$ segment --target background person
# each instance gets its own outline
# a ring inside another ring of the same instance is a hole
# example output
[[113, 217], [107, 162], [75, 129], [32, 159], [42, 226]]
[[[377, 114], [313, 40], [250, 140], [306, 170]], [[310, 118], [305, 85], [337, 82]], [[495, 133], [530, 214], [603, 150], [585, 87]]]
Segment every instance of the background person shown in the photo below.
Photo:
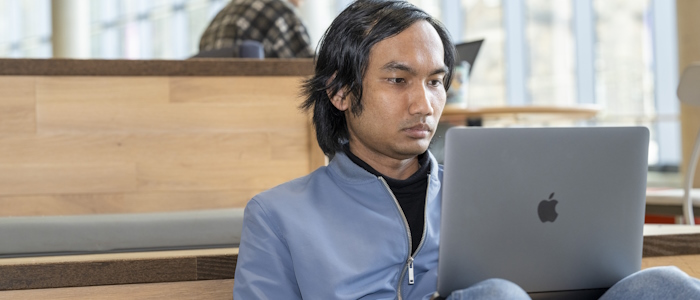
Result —
[[295, 8], [300, 5], [301, 0], [232, 0], [221, 10], [207, 27], [200, 40], [199, 52], [224, 48], [233, 48], [233, 56], [238, 57], [238, 47], [245, 40], [251, 40], [261, 42], [263, 46], [265, 58], [310, 58], [314, 56], [313, 50], [310, 46], [310, 38]]

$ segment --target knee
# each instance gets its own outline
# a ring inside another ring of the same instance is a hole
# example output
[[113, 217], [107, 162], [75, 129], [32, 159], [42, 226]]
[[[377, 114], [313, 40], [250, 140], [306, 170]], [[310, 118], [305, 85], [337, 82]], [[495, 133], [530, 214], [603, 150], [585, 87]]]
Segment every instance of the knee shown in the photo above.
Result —
[[662, 267], [654, 267], [642, 270], [628, 277], [630, 279], [637, 281], [642, 282], [646, 285], [660, 285], [665, 286], [669, 283], [677, 283], [682, 282], [689, 279], [689, 276], [684, 272], [675, 266], [664, 266]]
[[496, 278], [492, 278], [494, 279], [489, 279], [476, 284], [476, 286], [480, 286], [484, 289], [489, 291], [489, 294], [492, 295], [493, 299], [530, 299], [529, 295], [518, 285], [510, 281], [502, 279]]
[[668, 266], [666, 267], [656, 267], [643, 270], [633, 274], [625, 278], [613, 286], [601, 299], [662, 299], [667, 298], [681, 299], [685, 298], [690, 299], [696, 299], [700, 294], [700, 282], [696, 279], [689, 276], [684, 272], [674, 266]]
[[469, 299], [473, 298], [482, 299], [530, 299], [526, 292], [518, 285], [507, 280], [494, 278], [482, 281], [464, 290], [454, 292], [451, 299]]
[[480, 282], [474, 285], [476, 287], [482, 287], [487, 289], [500, 290], [521, 289], [521, 287], [514, 283], [510, 281], [504, 279], [496, 278], [491, 278], [493, 279], [488, 279]]

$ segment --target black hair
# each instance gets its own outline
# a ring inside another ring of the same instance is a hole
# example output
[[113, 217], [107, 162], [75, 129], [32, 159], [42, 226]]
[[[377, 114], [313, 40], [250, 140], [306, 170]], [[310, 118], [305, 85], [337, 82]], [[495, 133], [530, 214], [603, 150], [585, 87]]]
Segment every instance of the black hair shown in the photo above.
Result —
[[353, 114], [360, 115], [362, 111], [362, 81], [368, 65], [370, 49], [377, 43], [387, 38], [397, 35], [418, 21], [426, 21], [434, 27], [442, 41], [444, 52], [444, 62], [447, 69], [444, 80], [445, 91], [449, 89], [455, 62], [455, 51], [448, 32], [441, 23], [422, 10], [403, 0], [358, 0], [351, 4], [337, 16], [325, 33], [321, 41], [318, 56], [315, 60], [315, 75], [304, 82], [303, 95], [306, 99], [299, 107], [307, 112], [313, 108], [313, 121], [319, 146], [326, 155], [333, 157], [336, 152], [342, 150], [342, 143], [348, 140], [349, 136], [344, 112], [339, 110], [329, 100], [342, 89], [347, 89], [346, 97], [351, 96]]

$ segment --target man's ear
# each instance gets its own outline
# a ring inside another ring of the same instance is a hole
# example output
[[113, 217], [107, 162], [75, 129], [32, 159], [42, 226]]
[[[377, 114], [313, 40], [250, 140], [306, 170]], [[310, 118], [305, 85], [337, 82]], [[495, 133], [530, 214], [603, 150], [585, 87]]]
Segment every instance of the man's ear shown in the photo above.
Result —
[[[327, 89], [326, 92], [331, 102], [338, 110], [342, 111], [346, 111], [349, 107], [349, 102], [347, 98], [346, 98], [348, 91], [347, 87], [344, 87], [339, 90], [333, 96], [331, 89]], [[338, 72], [335, 72], [328, 80], [326, 83], [327, 87], [335, 78]]]
[[345, 87], [339, 90], [333, 95], [331, 97], [331, 91], [329, 90], [326, 91], [332, 104], [339, 110], [342, 111], [346, 111], [349, 107], [350, 103], [349, 102], [349, 98], [345, 96], [347, 96], [347, 88]]

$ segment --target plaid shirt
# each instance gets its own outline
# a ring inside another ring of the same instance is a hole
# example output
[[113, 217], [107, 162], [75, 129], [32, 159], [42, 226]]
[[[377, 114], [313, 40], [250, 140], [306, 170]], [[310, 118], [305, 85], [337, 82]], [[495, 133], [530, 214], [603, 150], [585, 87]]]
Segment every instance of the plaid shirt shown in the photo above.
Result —
[[314, 56], [314, 52], [310, 46], [310, 39], [304, 26], [291, 5], [283, 0], [233, 0], [220, 11], [205, 31], [200, 41], [199, 50], [203, 51], [230, 47], [234, 48], [234, 55], [238, 57], [238, 46], [245, 40], [253, 40], [261, 42], [264, 48], [265, 57], [274, 58], [308, 58]]

